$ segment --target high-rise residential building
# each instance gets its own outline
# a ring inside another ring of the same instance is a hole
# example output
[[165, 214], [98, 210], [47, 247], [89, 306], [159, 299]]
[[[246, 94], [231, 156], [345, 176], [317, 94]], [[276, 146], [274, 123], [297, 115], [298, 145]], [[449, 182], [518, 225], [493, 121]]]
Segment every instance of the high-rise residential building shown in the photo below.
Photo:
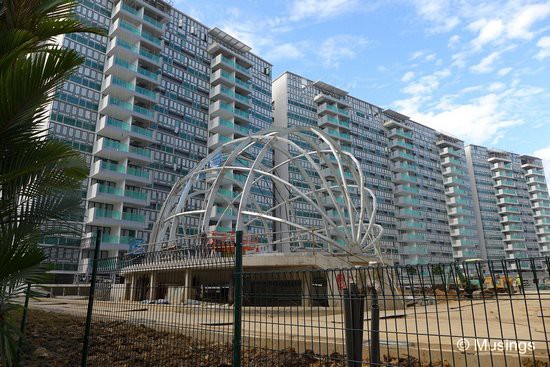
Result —
[[[475, 228], [472, 223], [471, 198], [469, 194], [469, 183], [459, 176], [453, 176], [456, 170], [445, 163], [464, 158], [463, 148], [459, 148], [459, 157], [449, 161], [445, 143], [440, 144], [441, 134], [432, 129], [412, 121], [408, 117], [391, 110], [386, 110], [351, 96], [347, 92], [323, 82], [316, 82], [287, 71], [273, 81], [274, 108], [274, 124], [279, 127], [302, 126], [318, 126], [340, 143], [343, 149], [353, 153], [364, 170], [367, 186], [373, 190], [378, 199], [378, 210], [376, 221], [384, 227], [384, 234], [379, 243], [383, 257], [406, 264], [420, 264], [430, 262], [450, 262], [454, 257], [459, 259], [478, 256], [475, 249], [469, 250], [461, 249], [454, 251], [455, 244], [460, 247], [469, 244], [466, 240], [475, 236]], [[456, 213], [452, 238], [447, 212]], [[315, 226], [315, 218], [304, 216], [303, 222]], [[449, 172], [443, 176], [441, 170], [443, 165]], [[458, 190], [466, 191], [462, 196], [457, 196]], [[289, 180], [293, 179], [293, 172], [288, 172]], [[471, 210], [469, 215], [464, 214], [464, 210]], [[303, 213], [312, 213], [304, 207]], [[467, 220], [468, 227], [462, 226]]]
[[[85, 56], [85, 62], [60, 89], [50, 109], [49, 136], [67, 142], [83, 153], [90, 168], [90, 176], [81, 189], [85, 198], [80, 217], [73, 221], [83, 227], [78, 236], [44, 237], [42, 244], [61, 281], [71, 281], [76, 272], [87, 272], [93, 235], [102, 229], [101, 248], [103, 257], [123, 255], [132, 246], [147, 241], [158, 211], [175, 181], [223, 143], [269, 127], [314, 126], [321, 128], [359, 161], [366, 177], [366, 183], [376, 194], [378, 205], [376, 221], [385, 228], [379, 243], [383, 257], [404, 264], [419, 264], [481, 258], [518, 258], [550, 253], [550, 202], [540, 159], [474, 146], [465, 147], [461, 140], [418, 123], [395, 111], [384, 109], [352, 96], [340, 88], [287, 72], [278, 77], [272, 84], [271, 65], [251, 52], [250, 47], [217, 28], [210, 29], [161, 0], [80, 0], [77, 10], [79, 19], [108, 28], [108, 36], [81, 34], [65, 35], [59, 42]], [[228, 172], [219, 187], [220, 205], [212, 207], [210, 231], [225, 232], [234, 229], [234, 219], [227, 215], [219, 224], [221, 206], [238, 198], [243, 178], [236, 172]], [[256, 202], [267, 207], [285, 198], [267, 181], [253, 192]], [[321, 218], [304, 201], [298, 209], [303, 225], [315, 227]], [[290, 181], [299, 179], [295, 172], [277, 169], [277, 174]], [[279, 160], [277, 153], [268, 152], [262, 162], [267, 166]], [[329, 216], [337, 201], [327, 201], [326, 209]], [[192, 207], [201, 208], [202, 200], [197, 196]], [[247, 231], [262, 231], [251, 223]], [[286, 228], [272, 228], [284, 232]]]
[[550, 238], [550, 202], [541, 159], [538, 158], [472, 145], [466, 147], [467, 168], [474, 198], [474, 209], [476, 217], [482, 256], [491, 259], [520, 259], [548, 254], [548, 246]]
[[[406, 264], [474, 259], [513, 259], [538, 256], [549, 253], [550, 225], [548, 192], [540, 159], [476, 146], [464, 146], [464, 142], [449, 134], [436, 131], [392, 110], [386, 110], [351, 96], [347, 92], [323, 82], [316, 82], [287, 71], [273, 81], [274, 124], [279, 127], [302, 126], [318, 126], [339, 142], [344, 150], [352, 152], [363, 168], [368, 185], [378, 197], [379, 210], [376, 220], [384, 227], [385, 233], [380, 242], [381, 252], [385, 257]], [[302, 219], [305, 224], [315, 225], [315, 219], [308, 215]], [[288, 172], [288, 178], [292, 180], [294, 172]], [[311, 213], [305, 207], [303, 213]]]
[[[271, 64], [251, 53], [249, 47], [219, 29], [211, 29], [172, 7], [169, 3], [158, 0], [95, 1], [81, 0], [76, 10], [78, 18], [108, 29], [107, 37], [85, 34], [68, 34], [60, 42], [66, 47], [74, 49], [86, 57], [86, 61], [62, 87], [51, 107], [49, 130], [51, 137], [69, 142], [83, 153], [90, 168], [90, 177], [83, 185], [84, 206], [82, 216], [75, 221], [82, 223], [82, 236], [44, 238], [43, 244], [50, 261], [55, 264], [60, 281], [71, 281], [80, 258], [80, 272], [87, 272], [91, 241], [98, 228], [103, 232], [101, 240], [102, 257], [118, 256], [127, 252], [130, 246], [147, 241], [158, 211], [176, 179], [184, 175], [212, 150], [224, 141], [266, 128], [271, 125]], [[273, 199], [268, 186], [264, 191], [254, 194], [264, 197], [266, 203]], [[225, 190], [231, 191], [235, 188], [228, 182]], [[202, 206], [198, 197], [196, 207]]]

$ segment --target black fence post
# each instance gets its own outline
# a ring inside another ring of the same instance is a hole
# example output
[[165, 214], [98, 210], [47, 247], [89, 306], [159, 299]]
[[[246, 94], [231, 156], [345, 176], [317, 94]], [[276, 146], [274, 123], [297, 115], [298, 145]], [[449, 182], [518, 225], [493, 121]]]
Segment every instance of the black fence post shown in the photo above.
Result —
[[241, 364], [241, 355], [242, 333], [241, 327], [242, 313], [241, 315], [242, 307], [242, 273], [243, 269], [242, 262], [242, 246], [243, 230], [236, 230], [235, 249], [235, 253], [234, 286], [234, 326], [233, 345], [233, 367], [239, 367]]
[[380, 349], [379, 310], [378, 297], [376, 288], [373, 286], [369, 288], [372, 296], [371, 311], [371, 325], [370, 348], [370, 367], [380, 366]]
[[82, 354], [81, 367], [86, 367], [87, 365], [88, 350], [89, 344], [89, 338], [91, 327], [91, 323], [93, 308], [96, 279], [98, 263], [99, 256], [100, 252], [101, 234], [101, 230], [96, 231], [96, 238], [95, 245], [93, 262], [92, 267], [92, 274], [89, 295], [87, 312], [84, 335], [83, 347]]
[[23, 345], [24, 335], [27, 321], [28, 313], [28, 307], [31, 290], [31, 283], [27, 283], [27, 286], [25, 294], [25, 299], [22, 317], [21, 321], [20, 330], [21, 336], [20, 334], [18, 345], [16, 359], [16, 365], [19, 365], [19, 363], [21, 351]]
[[344, 307], [345, 329], [345, 338], [348, 367], [362, 367], [362, 358], [364, 310], [364, 296], [359, 294], [357, 286], [355, 283], [351, 283], [348, 288], [344, 289]]

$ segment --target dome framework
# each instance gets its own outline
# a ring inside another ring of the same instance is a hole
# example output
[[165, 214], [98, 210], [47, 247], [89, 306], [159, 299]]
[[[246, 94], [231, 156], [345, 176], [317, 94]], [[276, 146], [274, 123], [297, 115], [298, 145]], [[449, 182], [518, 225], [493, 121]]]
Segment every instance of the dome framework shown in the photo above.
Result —
[[382, 227], [374, 222], [377, 204], [375, 195], [367, 186], [359, 163], [352, 153], [344, 150], [327, 132], [314, 127], [295, 127], [286, 129], [274, 128], [222, 143], [190, 172], [174, 184], [159, 214], [151, 235], [150, 250], [187, 246], [195, 247], [195, 253], [206, 253], [212, 250], [207, 238], [220, 238], [231, 242], [235, 231], [242, 230], [246, 236], [244, 244], [251, 253], [319, 250], [334, 253], [367, 254], [380, 256], [377, 241], [382, 233]]

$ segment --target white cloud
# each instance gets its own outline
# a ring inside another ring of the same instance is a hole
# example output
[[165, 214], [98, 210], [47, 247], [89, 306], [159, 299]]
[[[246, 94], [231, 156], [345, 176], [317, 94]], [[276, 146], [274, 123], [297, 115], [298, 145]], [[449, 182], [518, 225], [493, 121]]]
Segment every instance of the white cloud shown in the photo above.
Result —
[[449, 48], [454, 48], [460, 41], [460, 36], [456, 34], [449, 38], [448, 45]]
[[537, 150], [533, 153], [533, 156], [540, 158], [543, 160], [543, 164], [545, 171], [546, 177], [546, 181], [550, 183], [550, 146]]
[[523, 7], [517, 15], [515, 15], [508, 25], [507, 30], [508, 36], [511, 38], [527, 39], [528, 40], [534, 38], [534, 32], [530, 29], [535, 23], [544, 19], [550, 16], [550, 1], [545, 3], [528, 5]]
[[266, 59], [272, 61], [296, 59], [300, 59], [304, 57], [303, 49], [306, 47], [305, 44], [284, 43], [274, 46], [268, 51], [264, 55]]
[[402, 92], [414, 96], [425, 95], [428, 97], [433, 92], [438, 89], [440, 84], [440, 80], [447, 77], [451, 74], [449, 69], [444, 69], [435, 72], [431, 74], [423, 76], [415, 82], [409, 84], [402, 89]]
[[482, 48], [486, 44], [494, 41], [498, 39], [503, 34], [504, 30], [504, 25], [502, 20], [498, 20], [494, 19], [487, 22], [480, 28], [479, 35], [471, 42], [475, 48]]
[[512, 71], [512, 68], [510, 67], [505, 67], [507, 68], [503, 68], [498, 71], [498, 75], [500, 76], [504, 76], [508, 74]]
[[460, 19], [457, 15], [452, 15], [449, 10], [451, 7], [451, 2], [448, 0], [441, 0], [437, 1], [429, 0], [415, 0], [414, 3], [418, 15], [424, 19], [434, 23], [435, 27], [432, 27], [428, 30], [433, 33], [447, 32], [455, 28], [460, 23]]
[[350, 12], [356, 8], [358, 4], [358, 0], [294, 0], [290, 10], [290, 20], [295, 21], [299, 21], [308, 18], [316, 18], [320, 19], [325, 18], [331, 18], [345, 13]]
[[494, 62], [500, 57], [500, 53], [495, 51], [490, 54], [482, 59], [479, 64], [470, 67], [470, 71], [480, 74], [483, 73], [487, 73], [493, 71], [494, 67]]
[[338, 67], [341, 60], [354, 58], [360, 50], [364, 48], [368, 43], [367, 39], [363, 37], [348, 35], [336, 35], [328, 38], [322, 42], [318, 51], [318, 55], [322, 60], [323, 64], [328, 67]]
[[436, 56], [436, 54], [434, 53], [427, 55], [425, 58], [426, 61], [431, 61], [435, 60]]
[[535, 57], [539, 60], [542, 60], [548, 57], [550, 57], [550, 36], [547, 36], [540, 38], [536, 45], [540, 49], [538, 53], [537, 53]]
[[499, 94], [491, 93], [473, 99], [466, 103], [458, 104], [445, 99], [444, 102], [437, 105], [437, 109], [430, 109], [430, 112], [424, 113], [418, 110], [423, 101], [414, 98], [396, 101], [395, 104], [400, 112], [437, 130], [451, 132], [462, 139], [475, 144], [481, 144], [493, 141], [499, 134], [503, 134], [503, 130], [512, 126], [522, 124], [524, 121], [518, 118], [513, 118], [505, 111], [501, 107], [505, 94]]
[[414, 78], [415, 74], [414, 72], [410, 71], [408, 71], [402, 76], [401, 81], [405, 82], [409, 82], [410, 81]]
[[493, 82], [495, 83], [491, 83], [488, 87], [487, 90], [491, 92], [495, 92], [500, 90], [504, 88], [505, 86], [503, 83], [499, 82]]

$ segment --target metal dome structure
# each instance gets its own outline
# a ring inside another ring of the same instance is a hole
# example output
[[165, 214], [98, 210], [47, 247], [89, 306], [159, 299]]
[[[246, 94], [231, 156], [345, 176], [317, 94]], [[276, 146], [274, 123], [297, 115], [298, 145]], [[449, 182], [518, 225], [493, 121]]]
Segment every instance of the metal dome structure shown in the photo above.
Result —
[[[342, 150], [339, 144], [326, 132], [315, 127], [296, 127], [287, 129], [274, 128], [222, 143], [185, 176], [175, 183], [160, 211], [152, 232], [149, 250], [154, 251], [162, 248], [183, 246], [184, 241], [205, 247], [205, 241], [196, 240], [215, 234], [230, 234], [243, 229], [248, 246], [253, 252], [282, 252], [319, 249], [334, 253], [364, 254], [379, 255], [377, 241], [382, 233], [382, 228], [374, 222], [376, 211], [376, 199], [372, 191], [367, 187], [359, 162], [350, 152]], [[188, 241], [192, 236], [196, 241]]]

